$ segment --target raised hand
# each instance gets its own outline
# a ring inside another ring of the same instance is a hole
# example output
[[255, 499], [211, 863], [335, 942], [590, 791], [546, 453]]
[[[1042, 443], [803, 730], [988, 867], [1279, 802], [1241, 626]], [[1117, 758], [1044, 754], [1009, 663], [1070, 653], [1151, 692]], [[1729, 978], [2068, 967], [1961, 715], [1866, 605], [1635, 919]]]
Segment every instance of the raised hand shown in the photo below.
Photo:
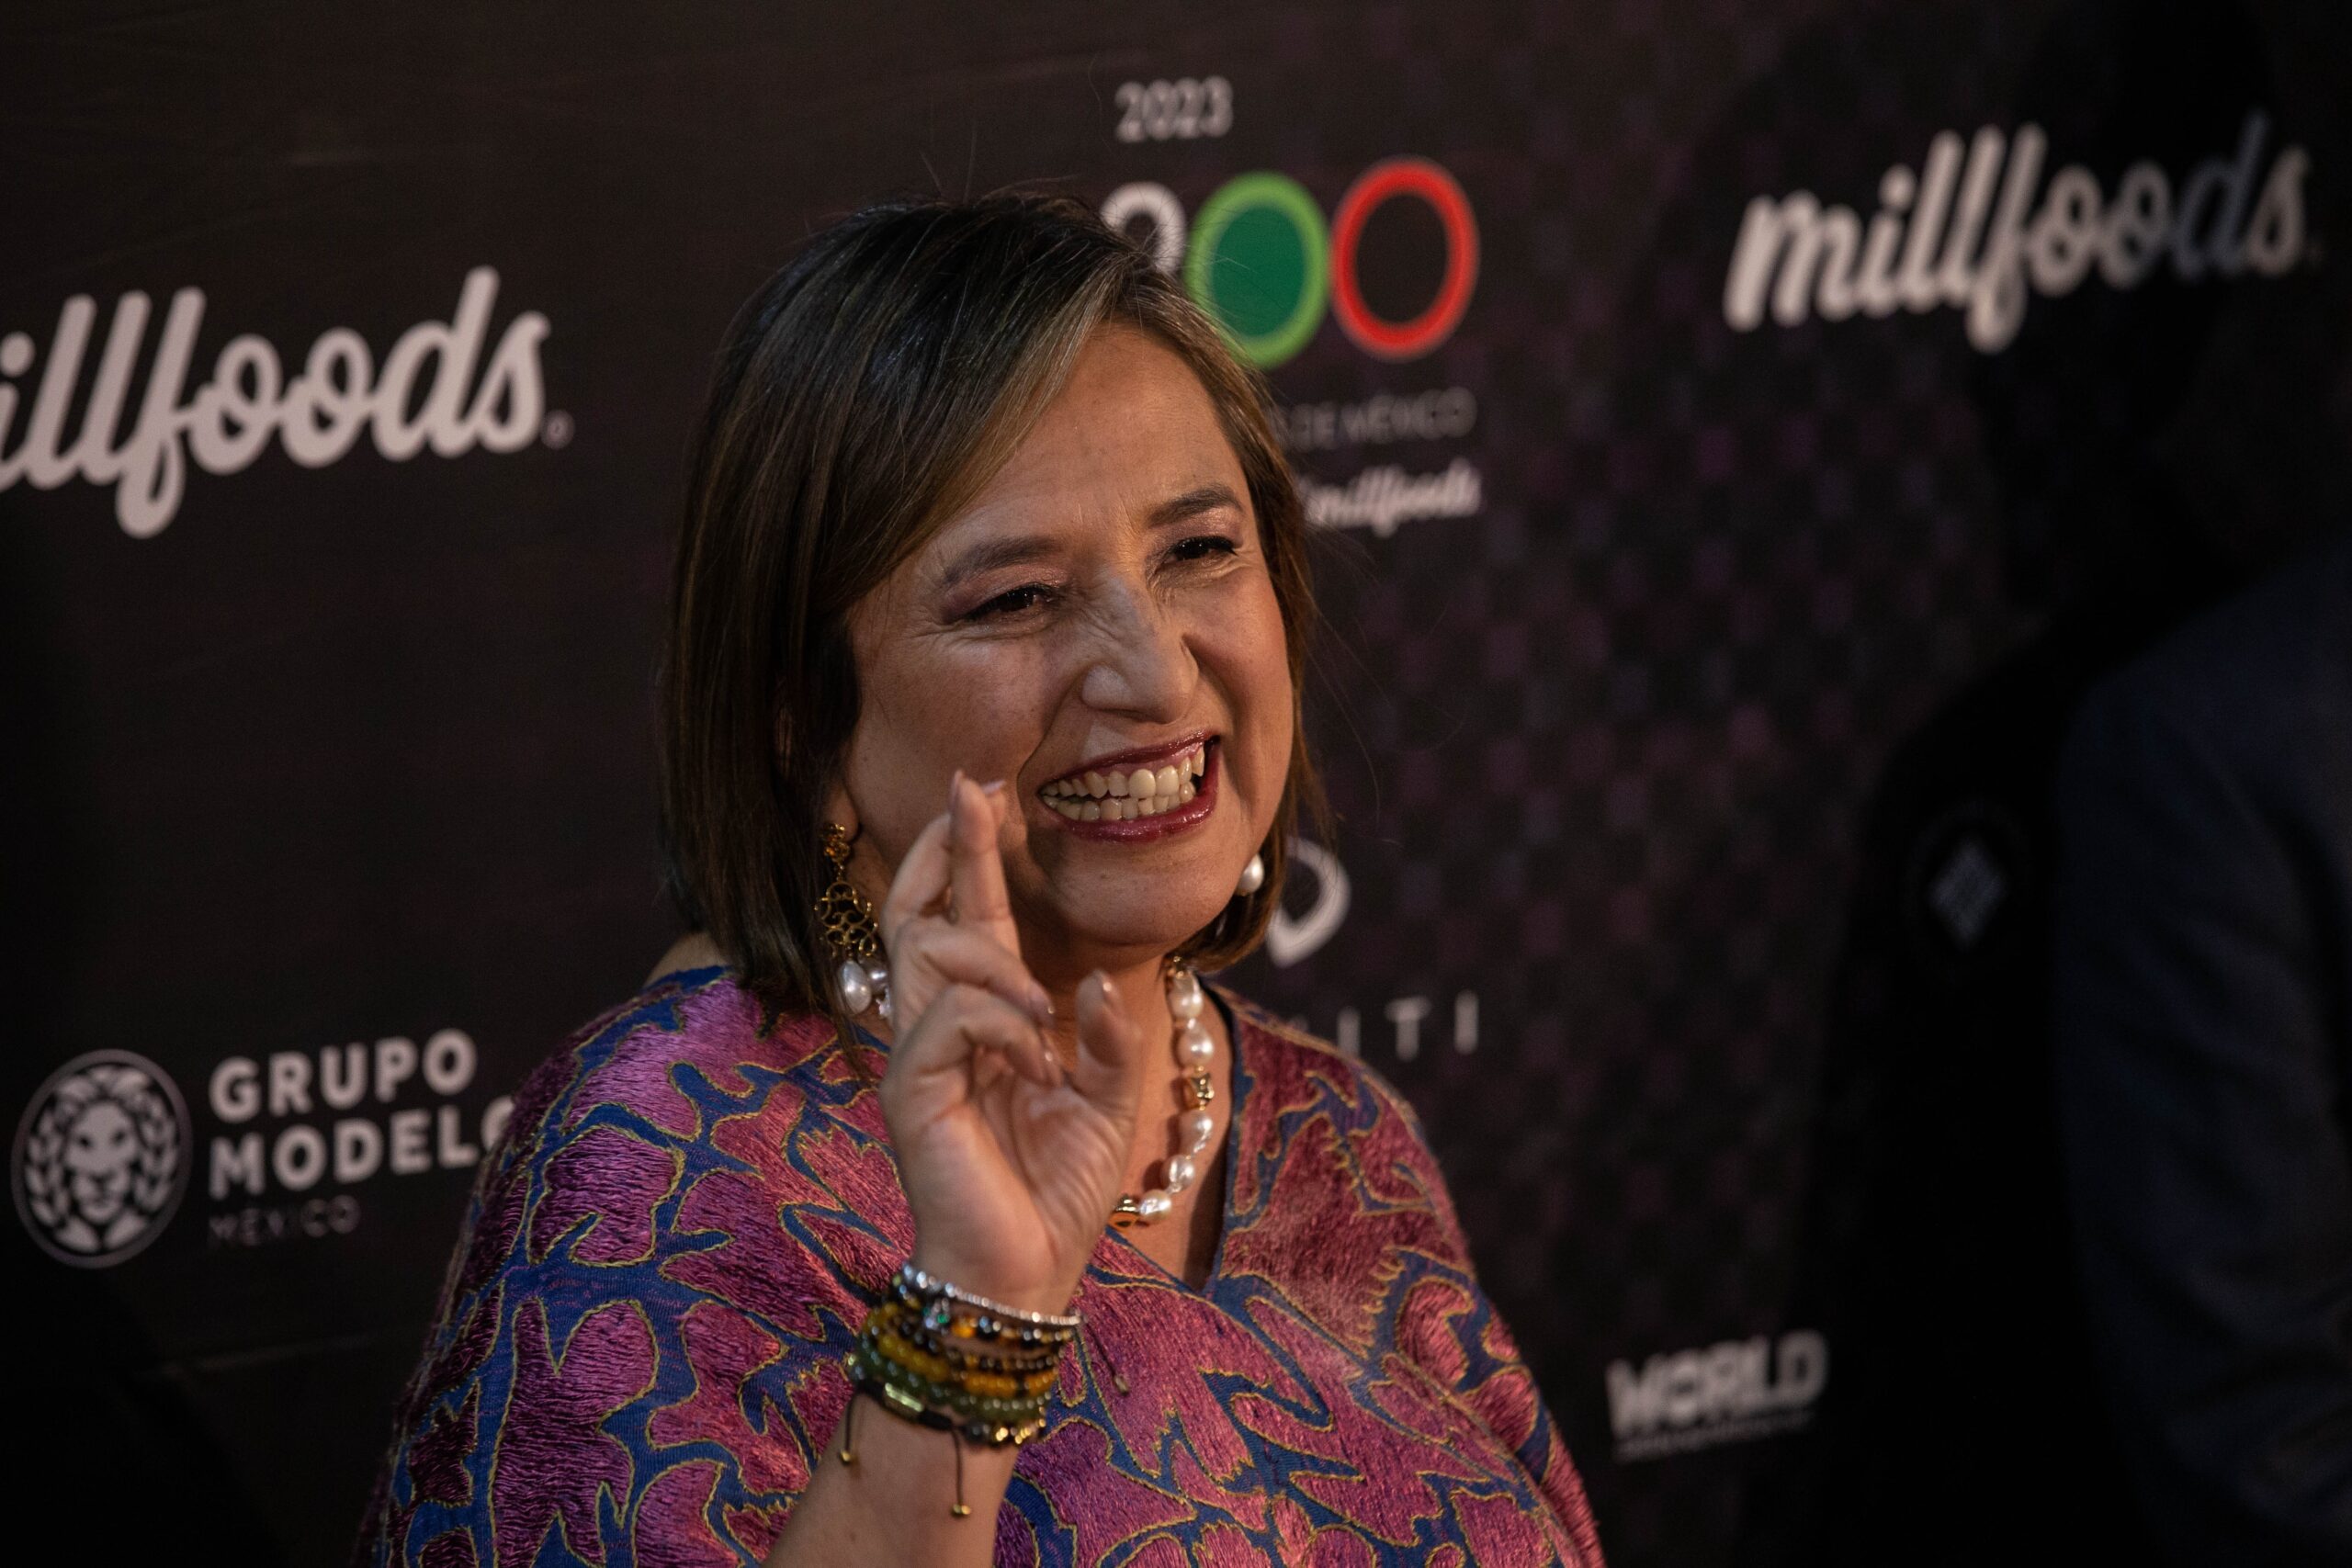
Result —
[[1118, 1193], [1137, 1118], [1138, 1092], [1133, 1070], [1140, 1034], [1100, 971], [1078, 987], [1076, 1065], [1066, 1072], [1046, 1036], [1052, 1015], [1046, 994], [1022, 962], [998, 841], [1011, 807], [1001, 786], [987, 791], [957, 773], [946, 811], [922, 829], [903, 859], [880, 912], [897, 1035], [879, 1095], [916, 1226], [915, 1263], [960, 1286], [1028, 1310], [1060, 1311], [1070, 1298]]

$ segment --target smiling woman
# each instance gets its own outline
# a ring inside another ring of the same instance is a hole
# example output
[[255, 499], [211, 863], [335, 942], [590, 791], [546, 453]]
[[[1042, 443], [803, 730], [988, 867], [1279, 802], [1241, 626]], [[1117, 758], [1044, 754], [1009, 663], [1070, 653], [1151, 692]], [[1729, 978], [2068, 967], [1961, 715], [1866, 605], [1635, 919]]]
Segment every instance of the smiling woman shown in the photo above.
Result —
[[762, 1562], [776, 1564], [1236, 1562], [1598, 1563], [1600, 1552], [1577, 1476], [1510, 1337], [1478, 1286], [1445, 1189], [1409, 1109], [1363, 1066], [1197, 976], [1250, 952], [1276, 908], [1295, 817], [1321, 811], [1299, 707], [1311, 604], [1302, 512], [1258, 381], [1170, 278], [1074, 200], [1017, 194], [869, 208], [819, 235], [740, 312], [722, 351], [691, 473], [663, 684], [663, 800], [674, 890], [692, 928], [635, 998], [577, 1033], [526, 1084], [485, 1170], [360, 1546], [366, 1562]]

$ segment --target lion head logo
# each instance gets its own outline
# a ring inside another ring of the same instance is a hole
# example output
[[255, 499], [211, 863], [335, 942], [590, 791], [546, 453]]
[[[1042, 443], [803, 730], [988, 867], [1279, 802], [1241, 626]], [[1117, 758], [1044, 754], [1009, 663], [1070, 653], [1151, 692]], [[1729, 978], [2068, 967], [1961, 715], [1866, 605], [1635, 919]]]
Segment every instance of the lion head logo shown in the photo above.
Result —
[[37, 1241], [63, 1262], [83, 1267], [111, 1266], [137, 1253], [160, 1234], [184, 1192], [191, 1134], [186, 1107], [170, 1077], [153, 1063], [125, 1051], [100, 1051], [77, 1057], [54, 1072], [31, 1100], [17, 1131], [14, 1157], [15, 1191], [19, 1213]]

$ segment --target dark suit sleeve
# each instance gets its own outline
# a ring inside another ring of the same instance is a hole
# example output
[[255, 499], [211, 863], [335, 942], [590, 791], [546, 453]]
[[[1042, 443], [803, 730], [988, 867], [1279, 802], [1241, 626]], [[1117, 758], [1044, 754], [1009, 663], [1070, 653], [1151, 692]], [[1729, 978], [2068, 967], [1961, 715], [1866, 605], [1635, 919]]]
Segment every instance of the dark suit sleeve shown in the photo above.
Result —
[[2095, 1345], [2122, 1442], [2158, 1536], [2179, 1563], [2352, 1563], [2352, 1171], [2343, 1122], [2341, 1021], [2329, 1011], [2311, 879], [2343, 873], [2293, 849], [2312, 840], [2264, 777], [2295, 766], [2293, 746], [2220, 748], [2130, 686], [2108, 686], [2087, 705], [2062, 763], [2058, 797], [2063, 842], [2056, 953], [2057, 1080], [2077, 1249]]

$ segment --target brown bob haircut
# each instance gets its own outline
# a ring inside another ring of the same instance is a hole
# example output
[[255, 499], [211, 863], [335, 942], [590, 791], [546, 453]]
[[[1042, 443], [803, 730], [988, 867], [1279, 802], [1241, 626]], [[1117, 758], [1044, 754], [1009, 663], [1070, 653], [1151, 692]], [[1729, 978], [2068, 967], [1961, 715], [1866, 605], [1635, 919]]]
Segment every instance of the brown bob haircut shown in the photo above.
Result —
[[[1066, 380], [1091, 332], [1114, 321], [1149, 332], [1186, 361], [1207, 391], [1244, 474], [1285, 629], [1297, 718], [1314, 612], [1303, 507], [1271, 420], [1264, 379], [1233, 357], [1216, 325], [1144, 252], [1069, 196], [1011, 190], [971, 200], [899, 199], [866, 207], [818, 233], [744, 304], [728, 329], [692, 448], [660, 693], [661, 805], [671, 888], [684, 916], [711, 937], [768, 1010], [827, 1014], [850, 1037], [813, 907], [831, 875], [822, 852], [823, 806], [861, 710], [849, 613], [992, 479]], [[1264, 860], [1267, 878], [1178, 949], [1204, 969], [1225, 967], [1255, 947], [1279, 903], [1292, 831], [1303, 806], [1321, 829], [1329, 813], [1300, 722]]]

